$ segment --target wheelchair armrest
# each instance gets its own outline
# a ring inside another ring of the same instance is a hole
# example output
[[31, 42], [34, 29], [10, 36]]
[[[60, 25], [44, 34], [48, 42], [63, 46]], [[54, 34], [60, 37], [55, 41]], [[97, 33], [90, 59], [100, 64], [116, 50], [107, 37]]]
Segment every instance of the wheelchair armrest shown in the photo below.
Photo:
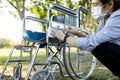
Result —
[[53, 9], [63, 12], [63, 13], [71, 15], [77, 17], [77, 13], [73, 10], [70, 10], [70, 9], [60, 5], [56, 4], [55, 3], [52, 7], [52, 9]]
[[49, 21], [38, 18], [30, 16], [28, 16], [24, 18], [27, 19], [39, 22], [47, 24], [48, 22]]

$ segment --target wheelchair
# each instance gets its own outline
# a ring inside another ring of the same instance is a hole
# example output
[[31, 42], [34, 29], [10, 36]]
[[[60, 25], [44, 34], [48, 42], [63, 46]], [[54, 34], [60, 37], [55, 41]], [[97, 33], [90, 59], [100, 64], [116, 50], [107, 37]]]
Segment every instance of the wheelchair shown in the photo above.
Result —
[[[53, 42], [51, 42], [48, 35], [49, 35], [49, 32], [47, 32], [46, 41], [47, 42], [46, 49], [47, 59], [45, 63], [43, 68], [35, 72], [31, 78], [31, 80], [55, 80], [54, 74], [55, 70], [59, 67], [60, 72], [63, 77], [65, 77], [69, 76], [71, 79], [76, 80], [82, 79], [83, 80], [87, 79], [92, 73], [93, 72], [96, 65], [96, 59], [92, 54], [91, 56], [89, 51], [89, 54], [87, 51], [78, 49], [79, 48], [74, 49], [76, 50], [76, 53], [73, 53], [71, 52], [72, 48], [69, 44], [59, 41], [56, 42], [58, 43], [53, 44]], [[48, 6], [47, 10], [47, 19], [49, 22], [47, 29], [51, 28], [55, 29], [58, 28], [57, 30], [62, 30], [67, 29], [65, 28], [64, 24], [70, 24], [77, 27], [73, 27], [78, 30], [88, 34], [85, 30], [81, 29], [79, 25], [80, 21], [80, 13], [81, 11], [85, 13], [86, 12], [84, 8], [83, 7], [79, 7], [75, 10], [70, 10], [70, 9], [60, 5], [56, 4], [55, 4], [51, 6]], [[56, 10], [61, 12], [64, 14], [58, 15], [52, 15], [51, 17], [50, 12], [52, 10]], [[56, 50], [58, 51], [54, 52], [50, 47], [52, 43], [52, 45], [57, 45]], [[56, 28], [55, 28], [51, 25], [54, 21], [58, 22], [58, 25], [56, 25]], [[60, 28], [59, 28], [61, 26], [59, 25], [64, 26], [64, 29]], [[64, 74], [63, 69], [64, 68], [66, 72], [66, 74]], [[39, 62], [36, 64], [42, 65], [41, 62]], [[56, 58], [56, 60], [53, 59]], [[60, 55], [59, 57], [57, 56]], [[90, 61], [92, 62], [87, 62]], [[59, 53], [61, 54], [58, 54]]]

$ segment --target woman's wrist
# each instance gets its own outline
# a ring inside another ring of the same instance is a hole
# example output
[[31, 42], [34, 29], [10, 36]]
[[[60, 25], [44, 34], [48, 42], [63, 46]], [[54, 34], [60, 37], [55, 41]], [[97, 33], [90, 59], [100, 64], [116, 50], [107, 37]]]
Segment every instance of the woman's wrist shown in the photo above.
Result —
[[66, 42], [66, 39], [70, 36], [66, 34], [65, 33], [63, 41]]

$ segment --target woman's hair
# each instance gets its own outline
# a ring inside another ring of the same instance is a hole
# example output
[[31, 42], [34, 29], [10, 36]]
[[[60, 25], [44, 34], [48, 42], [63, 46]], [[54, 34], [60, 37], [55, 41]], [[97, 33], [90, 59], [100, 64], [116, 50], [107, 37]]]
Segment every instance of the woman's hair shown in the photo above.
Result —
[[[114, 2], [114, 11], [115, 11], [120, 8], [120, 0], [113, 0]], [[110, 1], [112, 0], [99, 0], [104, 4], [105, 4], [109, 2]]]

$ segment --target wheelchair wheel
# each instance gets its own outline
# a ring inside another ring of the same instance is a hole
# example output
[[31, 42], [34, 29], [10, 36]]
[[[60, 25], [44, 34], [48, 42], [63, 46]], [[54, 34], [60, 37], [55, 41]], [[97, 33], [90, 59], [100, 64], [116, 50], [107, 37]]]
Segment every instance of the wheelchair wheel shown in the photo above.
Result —
[[[67, 48], [63, 48], [65, 49], [64, 52], [63, 58], [64, 60], [63, 59], [65, 66], [66, 70], [68, 74], [73, 80], [82, 79], [87, 79], [92, 73], [93, 72], [96, 65], [96, 58], [89, 52], [83, 50], [75, 49], [77, 48], [72, 48], [68, 47], [68, 51]], [[76, 52], [77, 50], [77, 54]], [[75, 51], [72, 51], [73, 50]]]
[[35, 72], [32, 77], [31, 80], [55, 80], [53, 74], [50, 73], [50, 75], [47, 70], [40, 70], [36, 72]]
[[21, 68], [22, 68], [20, 64], [16, 64], [14, 67], [13, 72], [13, 76], [14, 80], [20, 80], [21, 78]]

